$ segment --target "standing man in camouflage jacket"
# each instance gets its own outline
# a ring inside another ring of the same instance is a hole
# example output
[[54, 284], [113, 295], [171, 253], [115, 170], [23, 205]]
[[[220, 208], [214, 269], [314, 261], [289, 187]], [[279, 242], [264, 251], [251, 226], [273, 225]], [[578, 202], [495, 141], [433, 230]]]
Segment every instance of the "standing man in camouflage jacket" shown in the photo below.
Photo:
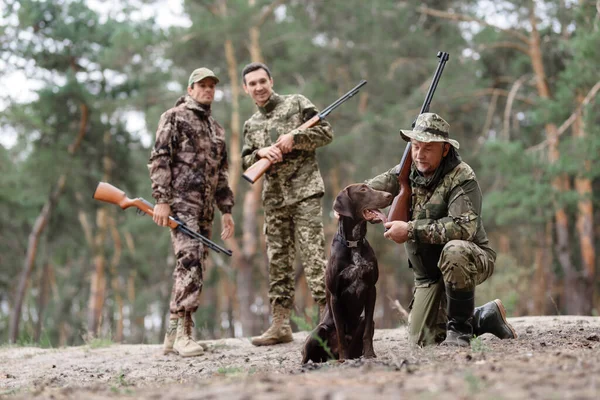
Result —
[[319, 170], [316, 157], [316, 148], [329, 144], [333, 138], [332, 128], [325, 120], [313, 127], [303, 131], [295, 129], [319, 112], [307, 98], [298, 94], [282, 96], [273, 91], [273, 79], [267, 66], [260, 63], [251, 63], [244, 68], [242, 74], [244, 89], [256, 103], [258, 110], [244, 125], [243, 167], [247, 168], [261, 158], [267, 158], [274, 163], [266, 173], [263, 191], [263, 204], [265, 212], [265, 230], [269, 263], [269, 296], [272, 309], [273, 321], [271, 327], [259, 337], [253, 338], [252, 343], [258, 346], [289, 342], [293, 340], [289, 320], [294, 301], [294, 275], [295, 241], [298, 241], [309, 288], [322, 316], [325, 308], [325, 294], [324, 273], [326, 264], [321, 199], [324, 193], [324, 183]]
[[[167, 225], [169, 215], [174, 214], [191, 229], [209, 238], [211, 234], [215, 203], [222, 213], [221, 224], [223, 229], [221, 235], [222, 240], [230, 238], [234, 231], [234, 223], [231, 213], [234, 203], [233, 194], [228, 184], [228, 162], [224, 130], [211, 115], [211, 107], [218, 79], [212, 71], [206, 68], [200, 68], [193, 71], [188, 82], [187, 95], [180, 98], [175, 105], [161, 116], [154, 146], [148, 166], [152, 183], [153, 196], [157, 203], [154, 209], [154, 221], [161, 226]], [[201, 355], [204, 349], [192, 339], [193, 313], [198, 309], [203, 283], [203, 275], [208, 249], [199, 241], [191, 238], [177, 230], [171, 230], [171, 237], [176, 259], [176, 266], [173, 274], [174, 282], [170, 304], [170, 320], [164, 342], [164, 353], [175, 352], [185, 357]]]
[[[396, 221], [386, 223], [385, 237], [399, 243], [404, 243], [415, 278], [415, 287], [409, 320], [409, 336], [411, 342], [423, 346], [442, 342], [446, 345], [469, 346], [473, 334], [478, 335], [489, 332], [502, 339], [516, 338], [516, 333], [506, 320], [506, 312], [500, 300], [495, 300], [477, 308], [473, 307], [475, 287], [483, 282], [493, 273], [496, 254], [490, 246], [481, 218], [482, 194], [474, 172], [469, 165], [462, 161], [458, 153], [459, 143], [449, 137], [449, 124], [435, 113], [424, 113], [417, 118], [414, 130], [401, 130], [402, 139], [411, 142], [412, 168], [410, 176], [412, 191], [410, 222]], [[399, 191], [398, 179], [399, 165], [385, 173], [374, 178], [368, 182], [371, 187], [397, 195]]]

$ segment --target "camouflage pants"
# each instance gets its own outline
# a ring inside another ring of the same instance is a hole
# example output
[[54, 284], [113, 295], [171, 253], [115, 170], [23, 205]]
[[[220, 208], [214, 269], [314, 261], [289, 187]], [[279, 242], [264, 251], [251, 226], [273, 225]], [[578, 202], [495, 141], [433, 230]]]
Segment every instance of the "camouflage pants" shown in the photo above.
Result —
[[298, 240], [301, 256], [308, 285], [315, 303], [325, 304], [325, 288], [324, 275], [326, 263], [325, 258], [325, 244], [322, 214], [321, 199], [312, 197], [301, 201], [293, 205], [265, 211], [265, 230], [269, 263], [269, 297], [271, 304], [279, 304], [287, 308], [292, 308], [294, 301], [295, 283], [294, 276], [295, 240]]
[[413, 299], [410, 306], [409, 325], [409, 339], [411, 343], [421, 346], [439, 343], [445, 338], [447, 321], [445, 288], [447, 284], [455, 290], [474, 290], [476, 285], [480, 284], [493, 274], [494, 266], [494, 259], [490, 257], [480, 247], [469, 241], [454, 240], [447, 243], [444, 247], [438, 265], [442, 273], [443, 279], [435, 283], [416, 285], [414, 291]]
[[[183, 311], [195, 312], [199, 306], [200, 302], [200, 296], [203, 285], [203, 275], [206, 259], [208, 255], [208, 248], [203, 245], [200, 241], [192, 238], [177, 230], [171, 230], [171, 239], [176, 259], [176, 266], [173, 274], [174, 282], [171, 295], [170, 306], [170, 311], [172, 314], [185, 312]], [[199, 233], [208, 238], [211, 236], [212, 222], [203, 221], [199, 220], [198, 216], [186, 213], [176, 212], [177, 217], [181, 220], [191, 229]]]

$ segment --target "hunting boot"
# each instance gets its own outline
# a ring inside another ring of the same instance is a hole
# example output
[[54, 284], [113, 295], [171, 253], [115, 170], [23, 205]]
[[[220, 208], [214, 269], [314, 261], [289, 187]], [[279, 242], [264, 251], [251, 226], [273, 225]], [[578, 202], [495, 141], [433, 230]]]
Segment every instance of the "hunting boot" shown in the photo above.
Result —
[[458, 291], [446, 287], [447, 303], [447, 313], [448, 321], [446, 327], [446, 338], [442, 344], [448, 346], [455, 346], [466, 347], [470, 346], [470, 341], [473, 336], [473, 329], [472, 322], [474, 310], [474, 290]]
[[473, 319], [473, 331], [476, 336], [479, 336], [485, 333], [490, 333], [501, 339], [517, 339], [517, 334], [513, 327], [508, 322], [506, 318], [506, 311], [500, 299], [496, 299], [487, 303], [482, 306], [475, 308]]
[[293, 340], [292, 332], [289, 319], [291, 313], [291, 309], [284, 308], [283, 305], [275, 304], [273, 308], [273, 320], [271, 326], [261, 335], [252, 339], [252, 344], [256, 346], [266, 346], [275, 344], [292, 342]]
[[175, 342], [173, 348], [181, 357], [190, 357], [202, 355], [204, 351], [201, 345], [195, 342], [192, 337], [192, 329], [194, 325], [192, 318], [191, 312], [185, 312], [177, 328], [177, 333]]
[[171, 315], [169, 320], [169, 324], [166, 331], [163, 346], [163, 354], [166, 355], [172, 353], [176, 353], [173, 348], [176, 338], [177, 331], [178, 327], [179, 317], [176, 315]]

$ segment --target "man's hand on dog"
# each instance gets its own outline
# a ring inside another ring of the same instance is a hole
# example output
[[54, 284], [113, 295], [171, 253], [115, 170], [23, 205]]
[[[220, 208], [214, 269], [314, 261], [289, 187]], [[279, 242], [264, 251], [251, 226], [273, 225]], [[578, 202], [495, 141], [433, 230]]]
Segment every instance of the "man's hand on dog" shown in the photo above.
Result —
[[387, 230], [384, 234], [384, 238], [392, 240], [400, 244], [405, 243], [408, 239], [408, 223], [403, 221], [393, 221], [389, 222], [385, 222], [384, 226]]

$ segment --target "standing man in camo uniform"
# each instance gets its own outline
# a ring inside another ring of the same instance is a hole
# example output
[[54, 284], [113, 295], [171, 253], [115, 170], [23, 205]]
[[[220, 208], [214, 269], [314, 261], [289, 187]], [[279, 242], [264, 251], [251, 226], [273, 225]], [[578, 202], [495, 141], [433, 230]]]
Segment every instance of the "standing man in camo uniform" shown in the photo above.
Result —
[[293, 340], [289, 319], [294, 303], [295, 280], [293, 263], [296, 250], [294, 242], [298, 242], [308, 284], [313, 298], [319, 307], [319, 314], [323, 315], [326, 303], [324, 277], [326, 262], [321, 200], [324, 193], [324, 183], [317, 164], [316, 149], [330, 143], [334, 136], [329, 122], [322, 121], [313, 127], [303, 131], [295, 129], [318, 113], [317, 109], [307, 98], [299, 94], [279, 95], [273, 91], [273, 79], [267, 66], [260, 63], [252, 63], [243, 68], [242, 76], [244, 89], [259, 109], [244, 125], [243, 168], [248, 168], [261, 158], [267, 158], [274, 163], [266, 173], [263, 191], [263, 205], [265, 212], [265, 230], [269, 263], [269, 296], [273, 318], [271, 327], [260, 336], [253, 338], [252, 343], [257, 346], [289, 342]]
[[[208, 68], [200, 68], [193, 71], [188, 82], [187, 95], [181, 97], [174, 106], [161, 116], [154, 146], [148, 166], [152, 183], [153, 196], [157, 203], [154, 209], [154, 221], [161, 226], [167, 225], [169, 215], [176, 216], [191, 229], [209, 238], [211, 235], [215, 204], [221, 212], [222, 240], [230, 238], [234, 231], [234, 223], [231, 213], [234, 203], [233, 194], [228, 183], [228, 162], [224, 130], [211, 115], [211, 106], [219, 78]], [[164, 353], [175, 352], [185, 357], [202, 355], [203, 349], [192, 337], [193, 320], [191, 315], [198, 309], [203, 283], [203, 274], [208, 250], [200, 241], [191, 238], [177, 230], [171, 230], [171, 237], [176, 259], [176, 266], [173, 274], [174, 282], [170, 304], [170, 320], [164, 342]]]
[[[404, 243], [415, 278], [415, 286], [409, 321], [409, 336], [411, 343], [423, 346], [442, 342], [446, 345], [469, 346], [472, 336], [491, 333], [502, 339], [517, 338], [516, 333], [506, 319], [506, 312], [501, 301], [497, 299], [480, 307], [474, 308], [475, 287], [491, 276], [494, 270], [496, 253], [490, 246], [481, 218], [482, 204], [482, 194], [474, 172], [469, 165], [462, 161], [458, 153], [459, 143], [449, 137], [449, 124], [436, 113], [423, 113], [417, 118], [414, 130], [400, 130], [403, 139], [411, 142], [411, 153], [413, 162], [410, 178], [412, 192], [410, 222], [396, 221], [386, 223], [385, 237], [398, 243]], [[395, 196], [399, 193], [398, 176], [400, 168], [396, 166], [389, 171], [372, 179], [367, 183], [374, 189], [387, 191]]]

